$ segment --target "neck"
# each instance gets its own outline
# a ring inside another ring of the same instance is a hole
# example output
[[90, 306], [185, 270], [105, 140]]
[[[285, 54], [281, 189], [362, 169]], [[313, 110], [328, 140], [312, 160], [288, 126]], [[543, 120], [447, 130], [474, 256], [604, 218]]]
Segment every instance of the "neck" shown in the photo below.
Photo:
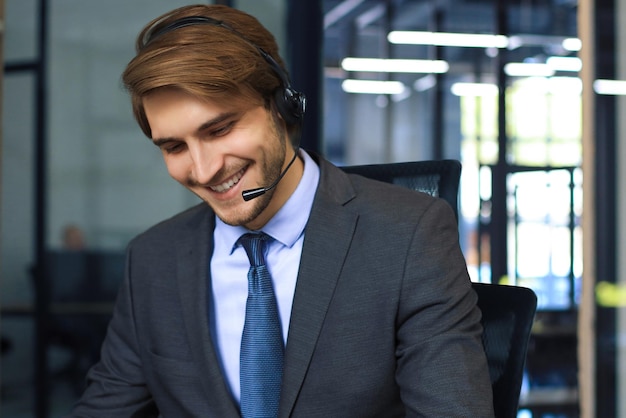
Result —
[[[249, 224], [245, 225], [249, 230], [257, 230], [262, 228], [280, 209], [287, 201], [295, 191], [303, 175], [304, 169], [304, 164], [301, 157], [297, 156], [282, 178], [271, 192], [271, 199], [268, 205], [262, 213]], [[284, 162], [280, 172], [283, 172], [287, 167], [292, 160], [297, 151], [290, 147], [288, 152], [286, 153]]]

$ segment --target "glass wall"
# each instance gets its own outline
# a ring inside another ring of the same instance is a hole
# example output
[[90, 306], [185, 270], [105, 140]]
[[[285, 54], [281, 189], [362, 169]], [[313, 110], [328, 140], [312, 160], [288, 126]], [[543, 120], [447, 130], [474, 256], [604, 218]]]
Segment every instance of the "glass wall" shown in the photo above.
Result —
[[[5, 0], [6, 34], [4, 49], [4, 64], [1, 235], [2, 239], [0, 297], [2, 309], [2, 397], [0, 415], [14, 417], [39, 416], [44, 409], [41, 394], [49, 398], [51, 415], [58, 416], [68, 408], [82, 389], [85, 371], [98, 355], [98, 349], [122, 272], [125, 247], [129, 239], [149, 226], [193, 204], [197, 200], [167, 176], [159, 151], [143, 136], [133, 119], [128, 98], [121, 85], [120, 74], [134, 53], [134, 39], [143, 25], [161, 13], [178, 6], [195, 2], [163, 0], [89, 2], [70, 0]], [[40, 301], [36, 291], [37, 237], [44, 237], [43, 258], [47, 270], [45, 300], [48, 305], [47, 333], [38, 333], [36, 309]], [[36, 341], [46, 342], [43, 365], [38, 360]], [[42, 17], [48, 27], [43, 48], [39, 40]], [[45, 142], [44, 165], [38, 165], [38, 146]], [[44, 365], [49, 385], [41, 386], [39, 368]], [[41, 220], [35, 215], [41, 206], [45, 217]], [[45, 100], [44, 112], [40, 113], [38, 101]], [[43, 168], [42, 179], [37, 177], [38, 170]]]
[[[75, 0], [5, 0], [6, 21], [4, 51], [2, 182], [0, 280], [0, 303], [2, 310], [2, 363], [0, 415], [18, 418], [30, 416], [59, 416], [68, 409], [82, 390], [86, 370], [96, 359], [123, 270], [125, 247], [130, 239], [150, 226], [196, 203], [198, 199], [172, 180], [165, 169], [160, 152], [142, 134], [133, 118], [128, 97], [121, 84], [121, 73], [134, 54], [134, 41], [141, 28], [153, 18], [176, 7], [200, 2], [184, 0], [153, 0], [90, 2]], [[280, 45], [284, 44], [285, 1], [240, 0], [232, 5], [252, 13], [274, 33]], [[43, 286], [36, 286], [39, 277], [44, 278]]]
[[451, 158], [462, 160], [463, 167], [460, 196], [461, 238], [472, 280], [529, 286], [538, 294], [540, 311], [530, 348], [523, 416], [577, 416], [577, 371], [576, 330], [582, 271], [582, 119], [580, 40], [577, 36], [576, 2], [550, 1], [529, 2], [423, 1], [324, 1], [324, 49], [325, 85], [324, 152], [340, 165]]

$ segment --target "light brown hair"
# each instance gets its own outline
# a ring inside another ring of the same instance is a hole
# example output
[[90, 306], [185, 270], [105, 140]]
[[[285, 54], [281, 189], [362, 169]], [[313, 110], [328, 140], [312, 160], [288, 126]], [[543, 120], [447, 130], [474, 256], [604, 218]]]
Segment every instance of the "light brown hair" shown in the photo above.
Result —
[[[155, 90], [164, 87], [174, 87], [202, 99], [257, 102], [270, 108], [274, 91], [281, 86], [281, 79], [264, 59], [257, 47], [269, 54], [284, 69], [284, 64], [278, 53], [278, 47], [273, 36], [256, 18], [241, 11], [222, 5], [193, 5], [179, 8], [155, 19], [146, 25], [137, 38], [136, 47], [137, 54], [126, 67], [122, 77], [124, 85], [131, 97], [134, 116], [146, 136], [151, 137], [151, 130], [144, 111], [143, 98]], [[159, 31], [176, 21], [191, 16], [201, 16], [223, 22], [227, 27], [210, 24], [193, 24], [159, 34]]]

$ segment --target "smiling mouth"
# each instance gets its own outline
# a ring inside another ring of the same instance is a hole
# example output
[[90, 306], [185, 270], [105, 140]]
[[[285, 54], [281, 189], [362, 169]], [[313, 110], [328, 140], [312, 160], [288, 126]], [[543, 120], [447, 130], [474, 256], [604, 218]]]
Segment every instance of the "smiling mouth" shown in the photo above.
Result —
[[218, 185], [214, 186], [209, 186], [211, 190], [216, 192], [221, 193], [225, 192], [229, 190], [235, 185], [237, 184], [243, 175], [244, 171], [243, 168], [228, 180]]

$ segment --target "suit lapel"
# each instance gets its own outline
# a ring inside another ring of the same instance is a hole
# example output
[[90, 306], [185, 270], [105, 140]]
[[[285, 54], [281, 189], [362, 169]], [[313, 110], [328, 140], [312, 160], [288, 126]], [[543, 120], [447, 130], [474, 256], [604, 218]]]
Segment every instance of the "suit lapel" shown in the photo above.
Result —
[[189, 224], [189, 229], [183, 234], [184, 238], [177, 244], [177, 276], [181, 305], [183, 310], [184, 324], [189, 340], [195, 363], [199, 368], [202, 382], [207, 398], [207, 404], [211, 406], [211, 410], [206, 412], [207, 416], [238, 417], [239, 413], [224, 380], [217, 359], [217, 355], [209, 331], [208, 307], [209, 303], [208, 293], [210, 288], [209, 262], [213, 249], [214, 214], [206, 205], [206, 210], [201, 210]]
[[358, 216], [355, 212], [342, 206], [354, 197], [354, 192], [347, 177], [340, 170], [322, 161], [320, 182], [310, 217], [306, 227], [304, 243], [290, 322], [287, 346], [285, 356], [285, 364], [279, 417], [290, 416], [307, 372], [341, 269], [352, 239]]

